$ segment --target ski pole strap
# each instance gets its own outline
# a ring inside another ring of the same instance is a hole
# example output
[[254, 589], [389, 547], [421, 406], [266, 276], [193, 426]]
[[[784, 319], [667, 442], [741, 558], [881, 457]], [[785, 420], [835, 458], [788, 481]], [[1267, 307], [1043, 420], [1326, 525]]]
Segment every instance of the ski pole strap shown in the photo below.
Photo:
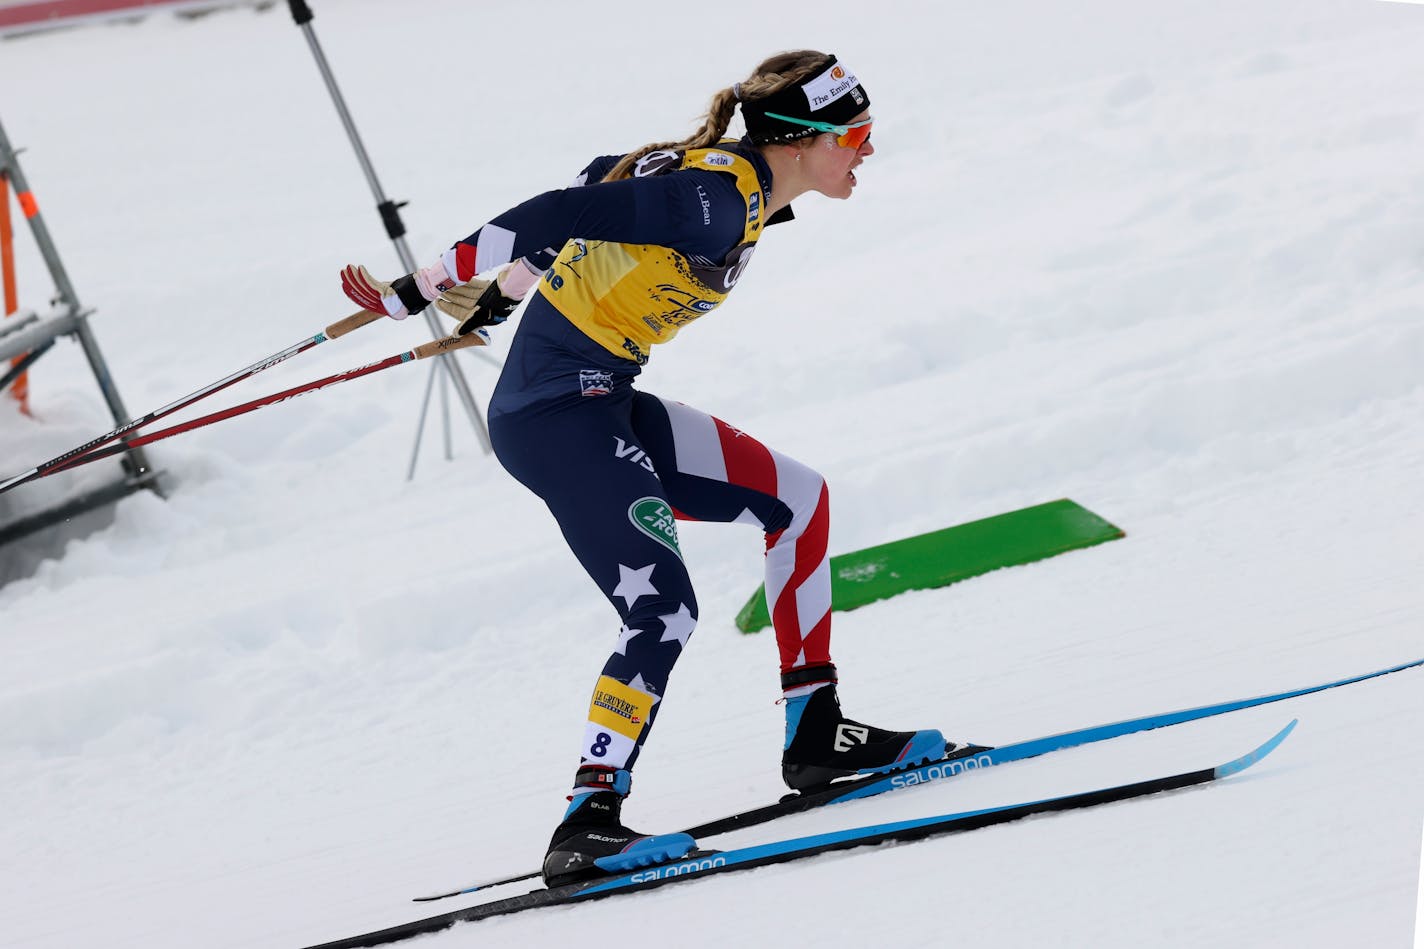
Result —
[[781, 686], [783, 691], [808, 685], [824, 683], [834, 683], [838, 682], [836, 668], [832, 663], [801, 667], [781, 673]]

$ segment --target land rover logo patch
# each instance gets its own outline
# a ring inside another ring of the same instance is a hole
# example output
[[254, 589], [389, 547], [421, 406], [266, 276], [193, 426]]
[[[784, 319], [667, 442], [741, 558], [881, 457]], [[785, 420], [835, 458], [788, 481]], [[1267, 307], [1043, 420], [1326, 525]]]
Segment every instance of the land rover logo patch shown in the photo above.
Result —
[[631, 523], [644, 534], [669, 548], [680, 557], [676, 526], [672, 509], [662, 499], [651, 497], [637, 499], [630, 507], [628, 513]]

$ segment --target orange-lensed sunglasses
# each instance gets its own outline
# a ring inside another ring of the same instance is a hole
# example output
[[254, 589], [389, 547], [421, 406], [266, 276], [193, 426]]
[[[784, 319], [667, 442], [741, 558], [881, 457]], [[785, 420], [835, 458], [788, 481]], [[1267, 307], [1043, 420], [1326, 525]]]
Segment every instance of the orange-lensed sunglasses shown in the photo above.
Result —
[[765, 116], [772, 118], [811, 128], [821, 132], [833, 132], [837, 134], [837, 142], [841, 147], [858, 148], [869, 138], [872, 130], [873, 117], [860, 122], [847, 125], [839, 125], [813, 120], [802, 119], [768, 112]]

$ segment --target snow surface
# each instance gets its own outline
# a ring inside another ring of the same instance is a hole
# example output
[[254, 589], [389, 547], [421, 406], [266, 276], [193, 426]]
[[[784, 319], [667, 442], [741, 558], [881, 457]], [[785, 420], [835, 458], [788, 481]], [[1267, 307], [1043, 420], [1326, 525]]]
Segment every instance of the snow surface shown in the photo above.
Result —
[[[1362, 0], [815, 3], [793, 26], [751, 2], [626, 8], [552, 1], [498, 16], [459, 0], [316, 2], [316, 28], [389, 193], [402, 200], [416, 253], [426, 258], [515, 201], [566, 182], [588, 156], [686, 133], [709, 97], [771, 51], [809, 45], [840, 52], [868, 85], [880, 125], [852, 201], [801, 200], [798, 225], [773, 230], [730, 303], [654, 356], [643, 386], [722, 416], [827, 474], [834, 496], [832, 551], [846, 551], [1067, 495], [1127, 529], [1125, 540], [837, 616], [834, 644], [850, 714], [1000, 743], [1144, 713], [1312, 684], [1424, 656], [1424, 148], [1424, 9]], [[483, 455], [457, 409], [451, 463], [431, 424], [415, 483], [403, 480], [428, 369], [403, 367], [177, 438], [151, 450], [174, 486], [168, 502], [140, 493], [58, 558], [7, 549], [0, 599], [0, 946], [292, 947], [426, 914], [406, 897], [536, 866], [567, 789], [588, 694], [618, 627], [539, 503]], [[1211, 765], [1243, 752], [1298, 715], [1297, 734], [1253, 772], [1212, 787], [925, 842], [732, 875], [605, 903], [473, 924], [428, 939], [428, 945], [572, 946], [599, 937], [682, 945], [1407, 947], [1414, 932], [1424, 801], [1424, 690], [1418, 670], [1292, 702], [1078, 750], [719, 838], [726, 845], [1028, 799]], [[304, 40], [280, 6], [183, 20], [168, 16], [0, 42], [3, 117], [132, 412], [153, 409], [298, 341], [348, 312], [335, 273], [352, 260], [394, 275], [396, 262]], [[703, 609], [626, 810], [634, 827], [668, 830], [778, 797], [781, 729], [772, 638], [737, 634], [731, 620], [759, 579], [761, 537], [745, 528], [690, 525], [682, 533]], [[21, 471], [112, 427], [76, 347], [64, 342], [33, 371], [34, 422], [0, 400], [0, 474]], [[224, 405], [389, 355], [425, 338], [416, 323], [378, 325], [272, 370], [212, 401]], [[0, 522], [53, 503], [73, 488], [54, 477], [4, 496]], [[18, 239], [24, 304], [42, 309], [49, 287], [27, 234]], [[481, 401], [497, 376], [489, 361], [463, 359]]]

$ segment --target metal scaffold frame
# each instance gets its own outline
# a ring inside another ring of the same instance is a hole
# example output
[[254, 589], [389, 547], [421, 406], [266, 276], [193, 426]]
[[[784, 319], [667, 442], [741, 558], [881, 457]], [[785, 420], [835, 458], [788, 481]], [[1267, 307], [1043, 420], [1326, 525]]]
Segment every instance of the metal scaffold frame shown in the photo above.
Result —
[[[115, 424], [123, 425], [130, 418], [87, 318], [93, 311], [82, 306], [39, 209], [4, 127], [0, 123], [0, 173], [12, 187], [54, 283], [55, 293], [48, 313], [20, 313], [0, 324], [0, 366], [5, 367], [0, 383], [1, 391], [52, 347], [58, 337], [69, 336], [79, 343]], [[110, 504], [144, 487], [158, 491], [158, 472], [154, 471], [141, 448], [132, 448], [118, 457], [124, 473], [120, 480], [68, 500], [58, 506], [0, 526], [0, 546], [70, 518]], [[19, 360], [13, 367], [8, 363], [17, 356]]]

